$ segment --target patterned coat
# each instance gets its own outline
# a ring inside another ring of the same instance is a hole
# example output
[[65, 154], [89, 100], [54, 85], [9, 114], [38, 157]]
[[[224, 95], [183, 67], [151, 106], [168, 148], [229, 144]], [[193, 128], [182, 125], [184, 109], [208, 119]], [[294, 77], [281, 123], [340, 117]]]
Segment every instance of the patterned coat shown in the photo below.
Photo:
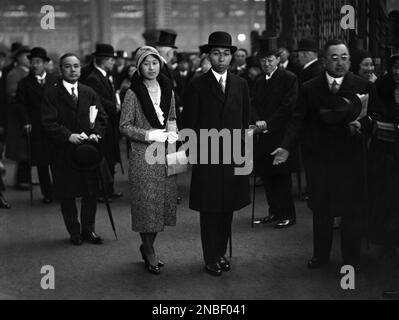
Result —
[[[144, 113], [142, 106], [136, 94], [130, 88], [126, 94], [122, 107], [120, 123], [120, 128], [121, 134], [127, 137], [130, 142], [131, 151], [129, 159], [129, 176], [131, 204], [132, 226], [133, 231], [140, 232], [160, 232], [164, 230], [164, 226], [176, 226], [177, 192], [176, 176], [166, 177], [166, 166], [163, 164], [157, 164], [151, 165], [147, 163], [145, 157], [146, 149], [150, 146], [151, 142], [146, 140], [146, 135], [152, 128]], [[175, 103], [173, 94], [169, 114], [166, 120], [176, 122]]]

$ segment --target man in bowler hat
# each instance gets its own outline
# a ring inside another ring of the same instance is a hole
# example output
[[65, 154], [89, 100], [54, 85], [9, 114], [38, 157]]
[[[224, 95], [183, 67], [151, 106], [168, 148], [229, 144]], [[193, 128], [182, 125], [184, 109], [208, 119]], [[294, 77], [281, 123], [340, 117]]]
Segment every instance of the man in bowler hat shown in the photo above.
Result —
[[[119, 121], [121, 107], [121, 103], [119, 93], [116, 92], [113, 77], [111, 76], [115, 63], [116, 55], [112, 46], [107, 44], [97, 44], [95, 54], [95, 67], [89, 76], [85, 79], [84, 83], [96, 91], [100, 99], [102, 105], [108, 117], [107, 130], [103, 142], [104, 155], [107, 161], [112, 177], [115, 175], [115, 167], [117, 163], [121, 163]], [[122, 197], [122, 193], [115, 192], [114, 185], [112, 181], [108, 191], [111, 198], [117, 198]]]
[[[308, 262], [308, 267], [312, 269], [319, 268], [329, 263], [332, 244], [334, 216], [342, 215], [341, 230], [341, 251], [344, 264], [353, 266], [355, 270], [359, 271], [362, 226], [367, 210], [365, 203], [365, 180], [364, 163], [366, 154], [364, 147], [364, 136], [370, 129], [370, 118], [366, 116], [359, 118], [361, 109], [356, 102], [358, 94], [369, 94], [368, 115], [374, 117], [375, 97], [375, 89], [373, 84], [349, 72], [350, 60], [349, 50], [345, 43], [339, 40], [330, 40], [325, 46], [326, 67], [324, 72], [319, 76], [305, 83], [302, 87], [296, 108], [288, 126], [281, 148], [277, 148], [275, 160], [276, 164], [284, 163], [289, 156], [289, 151], [293, 150], [296, 141], [301, 137], [304, 163], [308, 178], [307, 190], [309, 198], [308, 205], [313, 213], [313, 231], [314, 255]], [[355, 96], [355, 101], [351, 98], [346, 100], [339, 96]], [[336, 103], [340, 100], [345, 102]]]
[[41, 107], [44, 91], [53, 86], [57, 81], [57, 77], [51, 74], [46, 72], [46, 66], [50, 60], [45, 49], [40, 47], [34, 47], [31, 51], [28, 57], [31, 64], [31, 69], [30, 74], [19, 82], [16, 97], [18, 114], [26, 135], [30, 135], [31, 153], [29, 156], [31, 165], [37, 166], [37, 169], [41, 190], [43, 197], [43, 203], [47, 204], [52, 202], [53, 198], [52, 182], [50, 172], [50, 163], [52, 148], [48, 139], [44, 133], [41, 123]]
[[[206, 271], [213, 276], [221, 276], [223, 271], [230, 271], [231, 265], [225, 256], [229, 235], [231, 231], [233, 212], [238, 210], [250, 204], [250, 192], [248, 176], [235, 175], [236, 163], [224, 164], [226, 155], [219, 148], [219, 164], [211, 164], [211, 147], [206, 143], [198, 147], [197, 155], [199, 161], [202, 153], [208, 153], [207, 164], [200, 163], [193, 165], [189, 205], [191, 209], [200, 212], [201, 238]], [[246, 130], [249, 126], [250, 101], [248, 87], [245, 80], [229, 71], [232, 55], [237, 49], [232, 43], [232, 39], [229, 33], [219, 31], [213, 33], [209, 36], [208, 43], [204, 46], [204, 50], [209, 56], [212, 66], [208, 72], [192, 80], [187, 88], [184, 99], [183, 122], [184, 128], [189, 128], [195, 131], [200, 138], [200, 129], [211, 130], [227, 130], [232, 134], [233, 129]], [[231, 153], [229, 159], [233, 159]], [[221, 144], [223, 139], [219, 139]]]
[[[71, 242], [75, 245], [81, 245], [85, 241], [96, 244], [102, 244], [103, 240], [95, 231], [95, 219], [99, 186], [97, 175], [95, 170], [80, 171], [71, 161], [71, 154], [76, 146], [81, 144], [88, 140], [98, 142], [105, 137], [107, 116], [96, 93], [90, 88], [78, 82], [80, 75], [81, 66], [79, 58], [73, 54], [65, 54], [60, 60], [60, 68], [63, 79], [45, 92], [42, 107], [42, 122], [45, 132], [54, 144], [55, 149], [51, 166], [53, 172], [56, 195], [61, 204], [61, 209], [66, 227], [70, 235]], [[76, 197], [82, 197], [81, 208], [81, 222], [79, 222], [76, 201]], [[98, 109], [97, 118], [90, 117], [91, 110]]]
[[298, 59], [299, 64], [301, 67], [298, 78], [300, 84], [303, 84], [308, 81], [316, 77], [321, 75], [324, 71], [324, 66], [322, 62], [318, 58], [318, 53], [319, 49], [315, 41], [309, 38], [305, 38], [299, 42], [297, 51]]

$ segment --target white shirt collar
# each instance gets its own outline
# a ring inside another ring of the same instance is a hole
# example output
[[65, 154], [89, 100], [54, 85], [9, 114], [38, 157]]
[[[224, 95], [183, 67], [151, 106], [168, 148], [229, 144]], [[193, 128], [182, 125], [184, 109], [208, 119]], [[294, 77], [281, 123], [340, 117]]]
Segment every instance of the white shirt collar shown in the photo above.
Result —
[[344, 77], [336, 78], [334, 78], [327, 73], [329, 72], [326, 72], [326, 75], [329, 86], [331, 87], [332, 83], [335, 81], [337, 82], [339, 86], [341, 86], [344, 79]]
[[268, 75], [266, 73], [266, 80], [270, 80], [274, 74], [278, 69], [278, 67], [277, 67], [270, 73], [272, 74]]
[[62, 82], [64, 87], [65, 87], [68, 92], [68, 93], [72, 95], [72, 88], [74, 88], [74, 92], [77, 97], [78, 95], [78, 82], [77, 82], [73, 84], [70, 83], [65, 81], [64, 79]]
[[101, 68], [96, 65], [95, 64], [95, 68], [100, 71], [103, 76], [106, 77], [107, 77], [107, 72]]
[[237, 70], [239, 71], [244, 70], [247, 66], [248, 65], [244, 64], [240, 66], [237, 66]]
[[309, 67], [311, 65], [317, 61], [318, 61], [318, 58], [317, 58], [313, 60], [304, 65], [303, 69], [305, 69]]
[[287, 68], [289, 61], [288, 59], [286, 62], [282, 63], [279, 64], [285, 69], [287, 69]]
[[39, 80], [44, 80], [46, 77], [47, 73], [45, 71], [42, 76], [38, 75], [35, 75], [36, 79]]
[[218, 83], [220, 80], [220, 78], [223, 78], [223, 83], [226, 83], [227, 76], [227, 72], [226, 70], [224, 74], [222, 74], [222, 75], [216, 72], [212, 69], [211, 69]]

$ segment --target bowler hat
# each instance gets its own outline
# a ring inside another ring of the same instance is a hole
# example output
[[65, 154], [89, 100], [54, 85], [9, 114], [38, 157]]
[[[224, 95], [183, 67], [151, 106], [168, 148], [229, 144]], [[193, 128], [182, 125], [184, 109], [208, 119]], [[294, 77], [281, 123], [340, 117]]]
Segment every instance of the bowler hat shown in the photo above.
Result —
[[323, 121], [324, 122], [331, 125], [345, 125], [356, 120], [359, 116], [361, 112], [362, 108], [362, 103], [359, 97], [355, 94], [351, 92], [338, 92], [337, 94], [329, 96], [324, 105], [320, 109], [320, 116]]
[[78, 145], [73, 145], [70, 154], [70, 163], [72, 167], [77, 170], [81, 170], [83, 171], [93, 169], [97, 167], [100, 163], [103, 157], [102, 151], [100, 146], [97, 142], [91, 141], [85, 141]]
[[175, 32], [168, 30], [161, 30], [159, 34], [159, 37], [157, 42], [155, 42], [156, 45], [162, 47], [170, 47], [176, 49], [175, 43], [177, 35]]
[[232, 38], [230, 34], [226, 32], [220, 31], [216, 31], [209, 35], [208, 42], [208, 43], [202, 46], [202, 49], [204, 53], [208, 53], [210, 52], [212, 48], [218, 48], [218, 47], [230, 49], [232, 54], [233, 54], [237, 51], [237, 47], [232, 45]]
[[46, 61], [50, 61], [50, 59], [47, 55], [47, 53], [45, 49], [40, 47], [35, 47], [30, 51], [30, 55], [28, 57], [29, 61], [30, 60], [36, 57], [37, 58], [41, 58]]
[[258, 58], [263, 58], [274, 55], [277, 56], [278, 54], [278, 42], [277, 44], [278, 37], [276, 36], [270, 36], [272, 37], [266, 36], [268, 37], [261, 37], [259, 40], [259, 48], [258, 55], [257, 53]]
[[100, 57], [111, 57], [116, 58], [116, 55], [114, 49], [111, 45], [107, 44], [97, 44], [96, 46], [96, 50], [94, 53], [95, 56]]
[[319, 51], [318, 47], [316, 43], [313, 39], [308, 38], [304, 38], [306, 39], [303, 39], [299, 42], [297, 52], [300, 51], [306, 51], [317, 52]]
[[30, 53], [31, 50], [30, 47], [26, 46], [22, 46], [18, 48], [13, 55], [13, 59], [15, 59], [19, 57], [21, 55], [25, 53]]

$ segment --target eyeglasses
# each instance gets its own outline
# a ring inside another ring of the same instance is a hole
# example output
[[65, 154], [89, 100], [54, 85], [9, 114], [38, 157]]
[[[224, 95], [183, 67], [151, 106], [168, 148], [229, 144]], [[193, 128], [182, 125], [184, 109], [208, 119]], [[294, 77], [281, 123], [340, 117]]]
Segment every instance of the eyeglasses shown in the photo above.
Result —
[[350, 57], [349, 55], [345, 54], [340, 56], [337, 55], [333, 55], [329, 58], [334, 62], [338, 62], [340, 59], [342, 62], [346, 62], [349, 61]]
[[274, 62], [274, 58], [272, 57], [270, 58], [261, 58], [260, 61], [262, 64], [266, 64], [267, 63], [272, 64]]

